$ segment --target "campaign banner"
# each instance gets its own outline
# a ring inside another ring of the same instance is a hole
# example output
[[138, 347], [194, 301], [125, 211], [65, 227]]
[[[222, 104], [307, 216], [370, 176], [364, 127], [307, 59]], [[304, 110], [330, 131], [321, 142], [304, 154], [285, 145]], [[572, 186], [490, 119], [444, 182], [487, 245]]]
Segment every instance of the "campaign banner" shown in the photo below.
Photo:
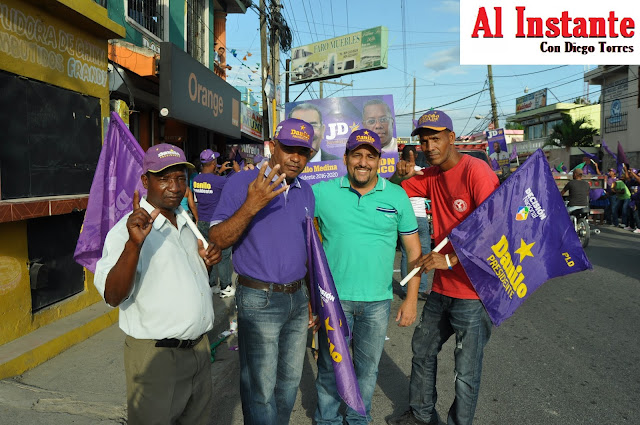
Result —
[[395, 114], [392, 95], [379, 95], [375, 96], [362, 96], [316, 99], [299, 102], [293, 102], [285, 104], [285, 113], [287, 118], [296, 118], [304, 120], [313, 126], [314, 132], [313, 148], [316, 151], [299, 177], [311, 184], [345, 175], [347, 170], [344, 161], [345, 146], [349, 136], [353, 131], [364, 128], [374, 131], [380, 136], [383, 150], [378, 171], [382, 177], [388, 178], [394, 174], [398, 160], [398, 152], [396, 134]]
[[[476, 0], [460, 0], [460, 65], [485, 65], [489, 63], [496, 65], [615, 65], [620, 64], [635, 65], [640, 64], [640, 37], [636, 21], [640, 15], [640, 3], [636, 1], [526, 0], [515, 2]], [[496, 54], [496, 52], [508, 52], [508, 54]]]
[[451, 232], [449, 238], [459, 259], [493, 323], [497, 326], [513, 314], [518, 307], [536, 290], [544, 283], [550, 279], [592, 268], [580, 242], [542, 150], [538, 150], [521, 166], [485, 201]]
[[496, 169], [500, 169], [504, 166], [509, 166], [510, 160], [510, 156], [507, 151], [507, 147], [504, 128], [494, 130], [490, 130], [486, 132], [489, 151], [489, 157], [492, 162], [496, 162], [498, 166]]
[[95, 265], [102, 256], [102, 250], [107, 233], [121, 218], [131, 211], [134, 191], [138, 190], [141, 197], [146, 194], [140, 178], [143, 173], [142, 165], [144, 152], [132, 134], [117, 113], [113, 111], [111, 116], [106, 137], [100, 155], [91, 187], [85, 216], [74, 254], [74, 260], [92, 272], [95, 272]]

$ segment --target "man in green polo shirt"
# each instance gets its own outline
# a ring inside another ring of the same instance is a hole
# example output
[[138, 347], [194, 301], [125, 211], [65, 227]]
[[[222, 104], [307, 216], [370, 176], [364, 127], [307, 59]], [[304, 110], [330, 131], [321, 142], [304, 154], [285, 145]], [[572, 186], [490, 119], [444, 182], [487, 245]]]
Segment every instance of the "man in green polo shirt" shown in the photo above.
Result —
[[[381, 141], [375, 132], [365, 129], [354, 131], [347, 141], [344, 159], [348, 175], [312, 186], [316, 200], [315, 213], [323, 239], [323, 245], [345, 315], [353, 337], [353, 356], [355, 371], [367, 413], [365, 418], [347, 406], [346, 419], [349, 424], [366, 424], [371, 421], [371, 402], [376, 383], [379, 362], [383, 349], [389, 318], [392, 297], [392, 278], [397, 236], [399, 232], [408, 256], [409, 270], [413, 268], [421, 253], [416, 218], [406, 192], [400, 187], [390, 183], [377, 174], [381, 151]], [[344, 423], [339, 411], [341, 400], [338, 394], [326, 334], [322, 329], [319, 339], [318, 376], [316, 382], [318, 401], [315, 417], [318, 425]], [[398, 311], [396, 319], [400, 326], [410, 326], [415, 320], [420, 277], [416, 276], [409, 283], [407, 296]]]

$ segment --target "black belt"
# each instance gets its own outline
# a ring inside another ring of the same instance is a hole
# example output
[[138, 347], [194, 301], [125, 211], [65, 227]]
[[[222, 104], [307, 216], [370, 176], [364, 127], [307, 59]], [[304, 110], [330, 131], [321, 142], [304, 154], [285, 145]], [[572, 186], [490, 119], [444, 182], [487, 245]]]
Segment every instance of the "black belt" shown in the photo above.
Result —
[[291, 283], [283, 284], [268, 283], [249, 278], [245, 276], [239, 275], [238, 278], [238, 284], [251, 288], [260, 290], [269, 291], [271, 287], [274, 292], [281, 292], [289, 294], [297, 292], [302, 286], [304, 281], [303, 279], [292, 282]]
[[204, 335], [202, 335], [198, 338], [193, 340], [181, 340], [173, 338], [168, 339], [156, 340], [155, 347], [172, 348], [190, 349], [198, 344], [202, 339]]

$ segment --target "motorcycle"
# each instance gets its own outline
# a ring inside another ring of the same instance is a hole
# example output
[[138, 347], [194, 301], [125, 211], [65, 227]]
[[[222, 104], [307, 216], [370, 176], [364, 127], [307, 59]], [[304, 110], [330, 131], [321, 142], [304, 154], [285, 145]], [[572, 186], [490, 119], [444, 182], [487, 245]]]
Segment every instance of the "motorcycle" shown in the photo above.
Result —
[[571, 219], [574, 225], [574, 228], [578, 236], [580, 241], [583, 248], [586, 248], [589, 242], [590, 238], [590, 226], [588, 221], [589, 211], [589, 207], [581, 207], [571, 210], [569, 213]]

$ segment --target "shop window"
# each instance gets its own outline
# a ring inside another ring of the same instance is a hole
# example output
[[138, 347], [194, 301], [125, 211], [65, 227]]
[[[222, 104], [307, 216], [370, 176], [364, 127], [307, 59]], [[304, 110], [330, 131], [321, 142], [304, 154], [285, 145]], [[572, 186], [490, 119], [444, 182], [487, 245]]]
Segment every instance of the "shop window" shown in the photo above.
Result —
[[204, 0], [187, 0], [187, 51], [193, 58], [206, 65], [205, 60], [205, 38], [207, 27], [205, 24], [205, 15], [206, 9]]
[[34, 312], [67, 298], [84, 290], [84, 272], [82, 267], [74, 261], [73, 255], [84, 217], [84, 213], [77, 212], [69, 214], [31, 219], [27, 221], [27, 233], [30, 285], [31, 283], [32, 311]]
[[14, 74], [0, 72], [0, 115], [3, 119], [2, 138], [0, 145], [0, 175], [2, 200], [48, 196], [88, 194], [100, 153], [102, 136], [100, 100], [95, 98], [33, 80], [21, 78]]
[[127, 7], [127, 11], [128, 17], [157, 37], [162, 40], [163, 38], [163, 27], [162, 4], [162, 0], [128, 0]]

